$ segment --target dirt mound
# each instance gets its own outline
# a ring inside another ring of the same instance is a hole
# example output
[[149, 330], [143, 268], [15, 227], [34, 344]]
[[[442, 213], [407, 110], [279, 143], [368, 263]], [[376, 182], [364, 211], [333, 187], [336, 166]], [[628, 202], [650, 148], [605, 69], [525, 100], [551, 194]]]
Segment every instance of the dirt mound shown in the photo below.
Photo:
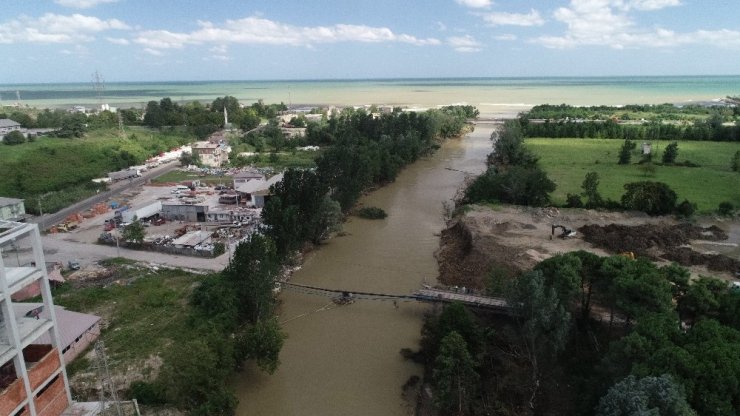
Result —
[[702, 254], [686, 246], [693, 240], [721, 241], [728, 238], [727, 234], [717, 226], [701, 227], [696, 225], [684, 224], [647, 224], [632, 226], [616, 224], [609, 224], [604, 226], [593, 224], [585, 225], [578, 229], [583, 235], [584, 240], [594, 245], [616, 253], [630, 251], [640, 256], [644, 256], [653, 259], [663, 259], [673, 261], [685, 266], [706, 265], [710, 270], [734, 273], [740, 272], [740, 262], [736, 260], [721, 254]]

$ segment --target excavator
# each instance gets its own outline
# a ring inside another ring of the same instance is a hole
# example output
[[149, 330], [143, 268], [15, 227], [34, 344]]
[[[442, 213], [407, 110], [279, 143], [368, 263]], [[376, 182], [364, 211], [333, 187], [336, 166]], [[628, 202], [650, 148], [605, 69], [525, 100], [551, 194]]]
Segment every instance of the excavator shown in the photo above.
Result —
[[576, 231], [568, 228], [563, 225], [561, 225], [553, 224], [550, 239], [552, 239], [555, 234], [555, 230], [559, 228], [563, 231], [558, 235], [559, 238], [564, 239], [574, 237], [577, 233]]

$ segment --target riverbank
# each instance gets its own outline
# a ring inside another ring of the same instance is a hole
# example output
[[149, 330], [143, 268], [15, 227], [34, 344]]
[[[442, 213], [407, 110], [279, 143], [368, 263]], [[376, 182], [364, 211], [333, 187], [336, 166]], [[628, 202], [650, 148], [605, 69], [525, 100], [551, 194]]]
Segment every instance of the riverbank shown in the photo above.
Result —
[[[658, 246], [661, 235], [670, 232], [671, 227], [678, 227], [682, 223], [672, 217], [653, 217], [637, 212], [616, 212], [563, 208], [538, 208], [506, 205], [484, 206], [475, 205], [465, 208], [463, 213], [451, 221], [441, 235], [441, 246], [436, 255], [439, 262], [441, 284], [463, 286], [483, 291], [487, 279], [492, 270], [511, 276], [530, 270], [539, 262], [552, 256], [572, 251], [583, 250], [602, 256], [617, 254], [630, 251], [649, 256], [660, 264], [666, 264], [673, 260], [683, 261], [674, 255], [681, 252], [678, 247]], [[740, 220], [700, 217], [696, 222], [705, 227], [714, 226], [726, 234], [727, 240], [714, 241], [708, 237], [691, 238], [685, 247], [699, 254], [720, 254], [740, 261], [740, 253], [738, 237], [740, 233]], [[579, 231], [585, 226], [607, 227], [615, 224], [625, 227], [626, 235], [615, 236], [610, 247], [621, 247], [617, 251], [592, 244], [592, 237]], [[708, 261], [694, 264], [690, 262], [681, 265], [690, 269], [693, 276], [713, 276], [730, 281], [735, 281], [734, 271], [717, 269], [719, 265]], [[577, 232], [575, 238], [559, 239], [560, 229], [555, 229], [553, 238], [553, 225], [562, 225]], [[650, 236], [642, 234], [649, 231]]]
[[[378, 415], [414, 415], [415, 395], [412, 391], [402, 397], [402, 387], [411, 376], [421, 376], [421, 367], [404, 359], [399, 352], [402, 348], [416, 348], [424, 315], [429, 307], [415, 302], [399, 302], [395, 308], [393, 302], [364, 300], [338, 307], [326, 298], [285, 290], [281, 294], [279, 319], [288, 335], [280, 355], [281, 365], [273, 376], [265, 375], [250, 366], [234, 381], [240, 403], [237, 415], [270, 414], [280, 415], [301, 414], [342, 415], [349, 414]], [[433, 284], [438, 270], [433, 254], [439, 245], [439, 234], [445, 226], [443, 203], [451, 201], [468, 173], [477, 174], [483, 171], [492, 127], [479, 126], [466, 137], [446, 140], [437, 151], [404, 168], [395, 181], [362, 197], [359, 203], [381, 208], [389, 214], [384, 220], [369, 220], [349, 216], [342, 233], [306, 255], [303, 266], [292, 275], [291, 282], [340, 290], [382, 293], [409, 294], [425, 283]]]

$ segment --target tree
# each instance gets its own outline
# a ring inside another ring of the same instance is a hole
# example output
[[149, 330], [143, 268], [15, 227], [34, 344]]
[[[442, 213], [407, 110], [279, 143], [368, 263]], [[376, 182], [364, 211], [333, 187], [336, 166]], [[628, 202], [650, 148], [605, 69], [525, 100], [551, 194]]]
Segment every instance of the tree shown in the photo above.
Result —
[[443, 338], [440, 345], [439, 352], [434, 363], [433, 378], [436, 393], [435, 402], [440, 408], [448, 414], [463, 415], [470, 413], [472, 401], [475, 395], [476, 386], [479, 377], [476, 371], [477, 364], [469, 352], [464, 339], [457, 332], [453, 331]]
[[7, 145], [12, 145], [21, 144], [26, 141], [24, 134], [17, 130], [13, 130], [5, 135], [3, 138], [3, 143]]
[[61, 128], [55, 132], [56, 136], [64, 138], [78, 138], [83, 137], [87, 129], [86, 125], [87, 121], [86, 115], [81, 113], [76, 113], [63, 118]]
[[603, 202], [602, 198], [598, 191], [599, 180], [599, 176], [597, 172], [589, 172], [586, 176], [582, 184], [583, 191], [582, 195], [587, 199], [586, 206], [592, 208], [601, 206]]
[[164, 126], [166, 122], [166, 116], [164, 112], [157, 101], [148, 101], [143, 120], [143, 124], [150, 127], [158, 128]]
[[322, 199], [318, 211], [310, 228], [311, 231], [309, 237], [314, 244], [318, 244], [322, 241], [329, 237], [330, 233], [339, 231], [341, 228], [342, 213], [340, 204], [329, 196], [329, 194], [325, 194]]
[[513, 204], [535, 206], [544, 206], [550, 202], [549, 193], [556, 189], [555, 183], [551, 181], [545, 172], [537, 166], [532, 167], [514, 166], [502, 173], [497, 173], [495, 168], [489, 168], [487, 172], [477, 178], [466, 190], [466, 200], [469, 204], [484, 201], [497, 201]]
[[521, 127], [518, 121], [514, 120], [510, 120], [505, 122], [504, 126], [500, 132], [495, 131], [490, 138], [495, 141], [493, 147], [493, 151], [489, 156], [489, 163], [504, 169], [509, 166], [522, 166], [531, 167], [537, 164], [538, 158], [528, 149], [524, 145], [524, 138]]
[[665, 164], [674, 164], [678, 155], [678, 144], [675, 140], [666, 147], [662, 156], [662, 162]]
[[625, 209], [631, 209], [645, 212], [650, 215], [664, 215], [673, 212], [676, 204], [677, 196], [675, 192], [667, 185], [661, 182], [644, 181], [638, 182], [628, 183], [624, 185], [626, 191], [623, 195], [621, 199], [622, 204]]
[[237, 361], [241, 362], [245, 360], [255, 360], [260, 369], [272, 375], [279, 365], [279, 354], [286, 336], [281, 330], [280, 325], [275, 317], [267, 319], [259, 320], [250, 326], [243, 332], [237, 335], [236, 344], [236, 353]]
[[233, 288], [238, 304], [239, 319], [252, 323], [270, 316], [273, 311], [274, 302], [273, 289], [280, 266], [279, 258], [277, 254], [274, 242], [268, 237], [254, 232], [247, 240], [243, 241], [237, 246], [233, 257], [222, 273], [224, 277]]
[[201, 162], [198, 154], [193, 152], [182, 152], [182, 153], [179, 159], [181, 166], [186, 167], [191, 165], [200, 166]]
[[602, 397], [596, 410], [596, 416], [639, 416], [646, 415], [695, 416], [696, 412], [688, 404], [682, 388], [671, 376], [666, 374], [659, 377], [650, 376], [638, 379], [634, 376], [630, 376], [611, 387], [606, 395]]
[[629, 164], [631, 160], [631, 153], [636, 147], [636, 143], [632, 142], [632, 141], [628, 139], [624, 141], [624, 142], [621, 148], [620, 148], [618, 164], [622, 165]]
[[[236, 399], [226, 388], [227, 379], [234, 367], [232, 355], [225, 351], [219, 351], [219, 347], [227, 347], [225, 341], [218, 345], [211, 346], [204, 340], [208, 338], [204, 336], [198, 339], [184, 340], [176, 342], [168, 349], [163, 358], [163, 364], [158, 380], [164, 388], [167, 399], [179, 408], [187, 410], [193, 410], [205, 407], [213, 407], [215, 411], [205, 413], [212, 415], [231, 415], [236, 405]], [[211, 340], [216, 343], [218, 338], [217, 334], [213, 334]]]
[[554, 287], [547, 286], [542, 271], [536, 270], [518, 277], [515, 282], [507, 298], [508, 305], [513, 305], [515, 315], [519, 325], [522, 342], [522, 353], [530, 365], [531, 379], [531, 395], [529, 401], [530, 408], [534, 408], [534, 404], [540, 383], [542, 364], [549, 362], [564, 349], [570, 329], [570, 314], [560, 300]]
[[682, 318], [687, 319], [697, 319], [701, 317], [715, 318], [719, 315], [720, 303], [721, 298], [728, 290], [728, 286], [725, 281], [708, 277], [702, 276], [690, 284], [684, 294], [678, 300], [677, 308]]
[[136, 244], [140, 244], [143, 243], [146, 233], [145, 227], [139, 219], [134, 219], [134, 221], [123, 229], [122, 236], [125, 241], [132, 242]]

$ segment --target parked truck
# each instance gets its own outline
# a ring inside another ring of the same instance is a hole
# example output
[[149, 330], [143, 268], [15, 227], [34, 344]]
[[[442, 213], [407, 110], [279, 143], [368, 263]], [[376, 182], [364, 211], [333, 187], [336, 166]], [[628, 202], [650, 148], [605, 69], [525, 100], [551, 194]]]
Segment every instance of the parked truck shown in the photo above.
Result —
[[135, 178], [140, 176], [140, 171], [137, 169], [130, 168], [118, 171], [109, 173], [108, 176], [111, 181], [116, 181]]

